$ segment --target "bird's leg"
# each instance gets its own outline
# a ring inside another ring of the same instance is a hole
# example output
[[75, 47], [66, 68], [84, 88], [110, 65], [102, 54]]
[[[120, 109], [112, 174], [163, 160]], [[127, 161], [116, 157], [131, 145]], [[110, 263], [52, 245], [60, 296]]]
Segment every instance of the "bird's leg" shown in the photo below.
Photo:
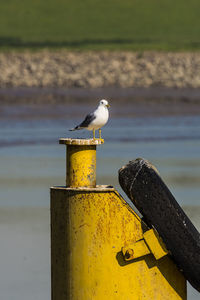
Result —
[[101, 139], [101, 129], [99, 129], [99, 139]]
[[99, 138], [101, 141], [101, 143], [104, 143], [104, 139], [102, 139], [101, 134], [101, 129], [99, 129]]
[[93, 138], [95, 141], [95, 130], [93, 128]]

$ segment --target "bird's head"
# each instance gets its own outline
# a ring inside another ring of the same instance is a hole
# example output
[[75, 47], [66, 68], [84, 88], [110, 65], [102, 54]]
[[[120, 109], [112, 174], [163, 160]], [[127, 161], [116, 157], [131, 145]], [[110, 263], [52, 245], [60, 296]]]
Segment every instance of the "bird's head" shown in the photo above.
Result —
[[101, 106], [108, 107], [106, 108], [110, 107], [110, 106], [107, 100], [103, 99], [101, 101], [100, 99], [99, 105]]

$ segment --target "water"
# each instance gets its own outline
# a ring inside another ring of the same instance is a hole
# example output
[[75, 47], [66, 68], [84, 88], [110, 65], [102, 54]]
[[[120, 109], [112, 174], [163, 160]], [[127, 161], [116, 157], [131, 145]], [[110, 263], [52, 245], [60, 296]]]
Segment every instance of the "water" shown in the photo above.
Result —
[[[90, 137], [91, 133], [82, 131], [76, 132], [70, 132], [66, 130], [77, 124], [87, 112], [93, 110], [94, 104], [76, 101], [67, 105], [32, 105], [1, 106], [0, 111], [0, 221], [1, 250], [0, 263], [1, 267], [0, 278], [1, 299], [8, 300], [50, 300], [50, 276], [49, 187], [55, 185], [64, 185], [65, 179], [65, 147], [58, 144], [59, 137]], [[162, 177], [180, 204], [200, 231], [200, 116], [199, 109], [190, 111], [190, 104], [149, 103], [126, 102], [128, 103], [112, 103], [110, 121], [102, 132], [105, 142], [104, 146], [99, 146], [97, 154], [98, 158], [97, 177], [99, 184], [112, 184], [121, 192], [118, 182], [118, 169], [132, 159], [142, 157], [151, 161], [158, 169]], [[188, 291], [188, 300], [199, 299], [199, 294], [189, 286]], [[184, 108], [188, 105], [188, 109]]]

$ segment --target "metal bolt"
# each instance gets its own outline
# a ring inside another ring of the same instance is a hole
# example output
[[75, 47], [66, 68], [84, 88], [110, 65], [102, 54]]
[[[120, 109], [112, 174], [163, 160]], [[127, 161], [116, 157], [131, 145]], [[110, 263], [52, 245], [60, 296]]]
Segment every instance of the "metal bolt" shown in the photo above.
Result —
[[125, 253], [125, 259], [128, 259], [133, 258], [134, 253], [133, 249], [127, 249]]

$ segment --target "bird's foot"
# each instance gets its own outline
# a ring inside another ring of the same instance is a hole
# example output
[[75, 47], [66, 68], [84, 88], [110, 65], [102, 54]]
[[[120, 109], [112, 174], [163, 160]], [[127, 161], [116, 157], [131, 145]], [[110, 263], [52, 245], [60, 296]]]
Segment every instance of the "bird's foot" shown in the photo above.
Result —
[[92, 140], [95, 141], [101, 141], [101, 145], [102, 144], [104, 143], [104, 139], [102, 138], [93, 137]]

